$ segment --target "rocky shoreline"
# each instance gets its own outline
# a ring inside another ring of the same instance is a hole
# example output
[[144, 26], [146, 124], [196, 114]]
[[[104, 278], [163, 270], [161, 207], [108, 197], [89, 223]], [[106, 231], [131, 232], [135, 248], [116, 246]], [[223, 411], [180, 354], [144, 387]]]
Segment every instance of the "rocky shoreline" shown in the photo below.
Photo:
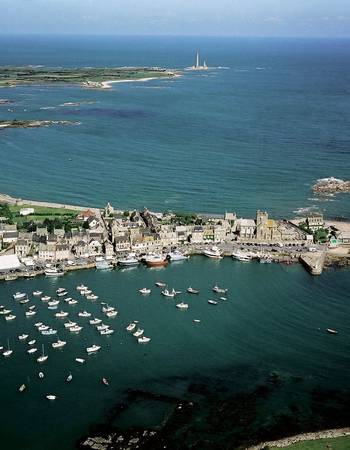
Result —
[[341, 179], [339, 179], [332, 177], [328, 177], [330, 178], [325, 178], [317, 180], [317, 182], [312, 186], [312, 190], [316, 193], [323, 194], [330, 194], [343, 193], [350, 192], [350, 181], [346, 181]]
[[52, 126], [57, 125], [79, 125], [82, 123], [77, 121], [59, 120], [16, 120], [6, 121], [0, 120], [0, 129], [13, 128], [35, 128]]

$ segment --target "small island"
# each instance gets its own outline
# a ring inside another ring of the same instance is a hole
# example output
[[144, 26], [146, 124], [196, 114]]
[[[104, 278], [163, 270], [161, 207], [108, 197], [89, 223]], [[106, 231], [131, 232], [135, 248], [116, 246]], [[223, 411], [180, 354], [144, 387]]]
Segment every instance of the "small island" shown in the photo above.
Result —
[[346, 181], [341, 179], [339, 179], [332, 177], [320, 179], [314, 184], [312, 188], [315, 193], [324, 194], [328, 194], [343, 193], [350, 192], [350, 181]]
[[8, 128], [31, 128], [46, 127], [56, 125], [78, 125], [81, 123], [77, 121], [59, 120], [18, 120], [14, 119], [9, 121], [0, 120], [0, 130]]
[[21, 67], [7, 66], [2, 66], [0, 69], [0, 87], [13, 87], [25, 85], [52, 84], [79, 84], [83, 87], [105, 89], [110, 87], [109, 82], [143, 81], [151, 79], [155, 79], [176, 76], [175, 72], [164, 68], [152, 67], [128, 67], [106, 68], [85, 67], [77, 68], [48, 68], [40, 66], [25, 66]]

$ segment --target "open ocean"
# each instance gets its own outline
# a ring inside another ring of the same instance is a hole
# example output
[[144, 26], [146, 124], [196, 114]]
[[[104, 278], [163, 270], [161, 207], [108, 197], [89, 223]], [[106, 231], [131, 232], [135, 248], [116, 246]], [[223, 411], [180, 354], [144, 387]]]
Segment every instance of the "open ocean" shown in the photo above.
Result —
[[[42, 277], [0, 284], [0, 304], [12, 309], [17, 318], [12, 322], [0, 321], [0, 344], [6, 347], [8, 338], [15, 353], [9, 358], [0, 357], [0, 419], [1, 447], [16, 450], [72, 450], [77, 441], [97, 427], [158, 427], [174, 411], [178, 400], [194, 402], [193, 412], [170, 433], [168, 449], [235, 449], [247, 439], [257, 440], [288, 435], [298, 431], [349, 425], [350, 378], [349, 271], [327, 269], [321, 277], [312, 277], [299, 265], [293, 266], [241, 263], [228, 258], [218, 262], [194, 256], [190, 261], [171, 264], [165, 269], [138, 268], [108, 272], [80, 271], [55, 280]], [[117, 84], [110, 90], [85, 90], [78, 87], [47, 86], [0, 89], [0, 97], [14, 100], [10, 106], [0, 106], [0, 119], [65, 119], [82, 121], [80, 126], [4, 130], [0, 132], [1, 177], [0, 191], [24, 198], [102, 206], [109, 200], [115, 207], [221, 213], [233, 209], [238, 215], [253, 216], [257, 208], [268, 210], [274, 217], [291, 216], [301, 208], [321, 208], [327, 215], [350, 217], [349, 196], [336, 196], [320, 203], [309, 189], [316, 179], [328, 176], [350, 178], [350, 41], [340, 40], [185, 38], [47, 37], [0, 37], [0, 65], [97, 66], [148, 65], [181, 69], [192, 64], [197, 47], [211, 69], [204, 73], [185, 72], [179, 79]], [[58, 286], [66, 286], [71, 296], [80, 300], [77, 306], [61, 306], [84, 327], [79, 335], [71, 335], [38, 298], [30, 297], [39, 314], [26, 320], [23, 307], [12, 299], [13, 292], [41, 290], [53, 297]], [[101, 336], [77, 313], [84, 309], [102, 317], [100, 300], [118, 308], [118, 318], [105, 320], [116, 330], [111, 337]], [[188, 311], [177, 310], [174, 300], [164, 299], [153, 284], [161, 280], [183, 291], [190, 285], [201, 290], [199, 296], [180, 295], [190, 306]], [[27, 344], [16, 339], [22, 332], [37, 340], [38, 352], [44, 342], [49, 360], [40, 366], [26, 351]], [[54, 338], [39, 335], [33, 324], [40, 321], [53, 325], [67, 345], [62, 351], [50, 348]], [[125, 329], [131, 320], [137, 320], [152, 341], [146, 345], [138, 345]], [[227, 299], [216, 306], [208, 305], [214, 283], [229, 289]], [[94, 303], [82, 298], [74, 288], [81, 283], [89, 285], [100, 298]], [[95, 343], [103, 347], [99, 354], [87, 357], [85, 348]], [[138, 289], [145, 286], [153, 288], [150, 297], [139, 296]], [[73, 107], [58, 105], [82, 101], [96, 102]], [[336, 337], [325, 332], [326, 327], [340, 330]], [[47, 393], [59, 396], [55, 402], [46, 401]], [[17, 388], [25, 382], [27, 390], [20, 395]], [[108, 388], [101, 383], [102, 376], [111, 380]], [[73, 360], [77, 357], [87, 358], [82, 366]], [[74, 381], [66, 383], [65, 378], [71, 370]], [[37, 377], [40, 369], [46, 374], [42, 381]]]

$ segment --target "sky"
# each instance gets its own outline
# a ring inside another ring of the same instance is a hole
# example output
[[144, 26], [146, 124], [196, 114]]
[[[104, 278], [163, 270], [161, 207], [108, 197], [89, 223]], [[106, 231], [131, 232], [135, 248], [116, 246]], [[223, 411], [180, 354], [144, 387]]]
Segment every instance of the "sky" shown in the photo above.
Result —
[[82, 34], [143, 35], [201, 35], [234, 36], [271, 36], [350, 37], [350, 0], [0, 0], [0, 34], [25, 33]]

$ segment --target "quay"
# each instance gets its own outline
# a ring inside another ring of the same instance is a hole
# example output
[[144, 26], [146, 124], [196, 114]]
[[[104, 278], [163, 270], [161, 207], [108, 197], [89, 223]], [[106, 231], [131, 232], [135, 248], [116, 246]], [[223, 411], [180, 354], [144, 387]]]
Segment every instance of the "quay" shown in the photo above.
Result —
[[326, 257], [325, 252], [317, 252], [313, 253], [309, 252], [305, 254], [300, 256], [300, 260], [302, 263], [306, 268], [312, 275], [321, 275], [325, 264], [325, 259]]

